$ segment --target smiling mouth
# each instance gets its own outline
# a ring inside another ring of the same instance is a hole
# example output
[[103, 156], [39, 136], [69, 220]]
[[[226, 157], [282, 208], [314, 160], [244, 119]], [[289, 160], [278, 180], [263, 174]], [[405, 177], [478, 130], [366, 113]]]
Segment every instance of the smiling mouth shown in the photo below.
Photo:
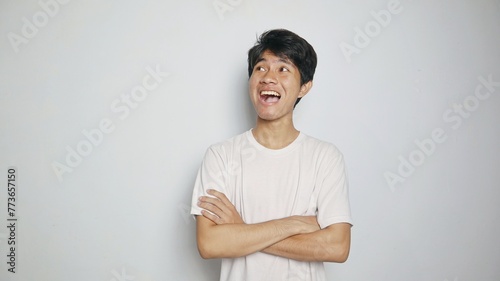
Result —
[[273, 103], [278, 102], [281, 97], [282, 96], [278, 93], [274, 91], [262, 91], [260, 94], [261, 100], [262, 100], [269, 103]]

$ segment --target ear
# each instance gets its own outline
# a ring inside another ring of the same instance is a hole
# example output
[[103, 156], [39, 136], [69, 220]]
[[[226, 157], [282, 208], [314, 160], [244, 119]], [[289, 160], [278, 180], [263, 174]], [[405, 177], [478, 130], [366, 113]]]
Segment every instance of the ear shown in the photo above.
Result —
[[298, 97], [301, 98], [305, 96], [309, 91], [312, 87], [313, 85], [313, 81], [311, 80], [301, 86]]

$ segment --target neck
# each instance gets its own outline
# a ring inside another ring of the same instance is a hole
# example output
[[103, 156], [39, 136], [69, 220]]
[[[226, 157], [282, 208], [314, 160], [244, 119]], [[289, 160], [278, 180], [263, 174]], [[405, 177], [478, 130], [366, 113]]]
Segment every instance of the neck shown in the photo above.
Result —
[[292, 120], [281, 120], [269, 121], [258, 118], [255, 128], [252, 131], [253, 135], [258, 142], [265, 147], [272, 149], [279, 149], [283, 148], [287, 146], [295, 140], [298, 136], [300, 132], [294, 127]]

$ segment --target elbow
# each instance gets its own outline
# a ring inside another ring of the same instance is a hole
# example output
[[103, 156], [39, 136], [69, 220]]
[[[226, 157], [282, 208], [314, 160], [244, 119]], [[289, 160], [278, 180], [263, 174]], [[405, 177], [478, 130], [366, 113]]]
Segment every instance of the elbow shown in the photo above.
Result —
[[199, 250], [199, 255], [200, 253], [201, 258], [206, 259], [214, 259], [215, 257], [216, 256], [212, 255], [209, 253], [205, 251]]
[[347, 249], [347, 251], [340, 253], [333, 262], [340, 263], [342, 263], [346, 262], [349, 256], [349, 252]]
[[213, 247], [211, 247], [207, 245], [202, 245], [198, 244], [198, 251], [202, 259], [209, 259], [230, 258], [237, 258], [243, 256], [242, 254], [236, 253], [235, 252], [228, 249], [221, 249], [218, 247], [211, 246]]
[[346, 262], [349, 256], [350, 249], [349, 245], [341, 245], [343, 246], [327, 248], [326, 252], [327, 252], [325, 257], [323, 261], [337, 263], [342, 263]]
[[210, 259], [219, 258], [217, 251], [218, 248], [216, 244], [214, 244], [214, 241], [218, 241], [217, 240], [210, 236], [208, 231], [204, 231], [204, 232], [198, 230], [196, 240], [196, 242], [199, 254], [203, 259]]
[[202, 259], [208, 259], [229, 258], [239, 257], [233, 253], [228, 249], [227, 249], [220, 245], [212, 243], [198, 241], [198, 251]]
[[198, 251], [201, 258], [206, 259], [210, 259], [214, 258], [210, 255], [210, 253], [204, 249], [202, 249], [199, 245], [198, 247]]
[[208, 245], [206, 243], [202, 243], [198, 242], [198, 251], [202, 259], [212, 259], [219, 258], [219, 257], [215, 251]]

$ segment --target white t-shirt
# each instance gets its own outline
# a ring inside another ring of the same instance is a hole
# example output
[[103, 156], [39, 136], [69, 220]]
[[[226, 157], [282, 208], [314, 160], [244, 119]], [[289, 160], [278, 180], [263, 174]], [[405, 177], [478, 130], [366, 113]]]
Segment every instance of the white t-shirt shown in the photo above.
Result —
[[[211, 146], [207, 151], [196, 179], [193, 193], [191, 215], [201, 215], [201, 210], [197, 205], [198, 198], [206, 193], [206, 189], [214, 189], [224, 193], [235, 206], [245, 223], [257, 223], [297, 215], [316, 215], [321, 229], [333, 224], [344, 222], [352, 224], [348, 196], [348, 185], [342, 153], [333, 145], [301, 133], [288, 147], [276, 150], [266, 148], [256, 141], [251, 130], [227, 140]], [[247, 256], [233, 259], [222, 259], [221, 272], [221, 280], [259, 281], [264, 280], [280, 281], [278, 280], [309, 280], [319, 281], [326, 280], [323, 262], [303, 262], [258, 252]]]

